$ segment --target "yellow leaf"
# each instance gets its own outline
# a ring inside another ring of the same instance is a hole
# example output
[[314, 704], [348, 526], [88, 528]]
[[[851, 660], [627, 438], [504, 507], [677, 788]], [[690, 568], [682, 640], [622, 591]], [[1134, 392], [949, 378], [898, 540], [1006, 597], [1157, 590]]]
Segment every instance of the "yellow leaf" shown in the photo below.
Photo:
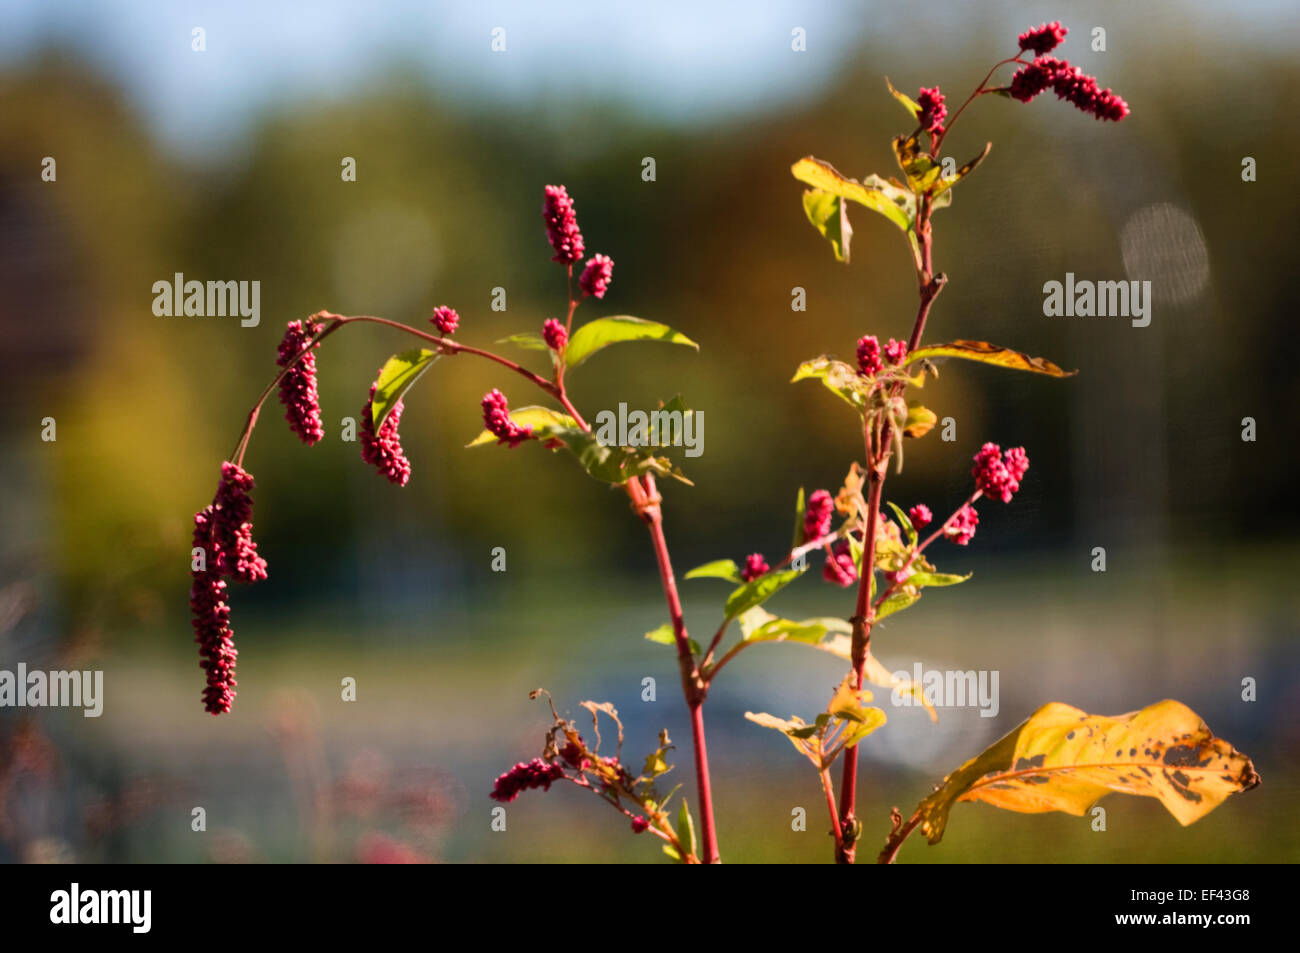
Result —
[[957, 340], [950, 343], [923, 347], [911, 352], [906, 356], [904, 364], [909, 365], [919, 360], [946, 357], [954, 357], [1014, 369], [1034, 372], [1056, 377], [1071, 377], [1078, 371], [1065, 371], [1055, 364], [1043, 358], [1030, 356], [1012, 349], [998, 346], [983, 341]]
[[922, 437], [931, 430], [937, 421], [937, 415], [932, 411], [918, 403], [909, 403], [906, 420], [903, 431], [905, 437], [914, 438]]
[[1005, 809], [1023, 813], [1059, 811], [1082, 816], [1093, 803], [1111, 791], [1157, 798], [1180, 823], [1187, 826], [1209, 813], [1233, 793], [1253, 789], [1260, 780], [1250, 759], [1213, 734], [1197, 714], [1178, 701], [1164, 700], [1139, 711], [1113, 717], [1091, 715], [1064, 703], [1049, 703], [1001, 740], [951, 774], [918, 808], [922, 831], [932, 845], [941, 839], [951, 807], [957, 800], [980, 800]]

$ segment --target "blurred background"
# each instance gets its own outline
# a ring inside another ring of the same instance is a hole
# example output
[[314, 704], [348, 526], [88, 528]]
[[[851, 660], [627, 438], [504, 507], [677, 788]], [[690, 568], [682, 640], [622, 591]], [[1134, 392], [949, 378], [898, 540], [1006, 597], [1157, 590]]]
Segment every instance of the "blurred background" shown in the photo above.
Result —
[[[805, 221], [790, 163], [813, 153], [850, 175], [895, 174], [889, 141], [907, 122], [884, 88], [940, 84], [954, 106], [1029, 25], [1060, 17], [1072, 31], [1060, 53], [1127, 98], [1132, 117], [1103, 126], [1047, 96], [1027, 106], [989, 96], [972, 107], [947, 144], [959, 163], [993, 141], [993, 153], [936, 218], [935, 266], [949, 275], [926, 339], [980, 338], [1040, 354], [1081, 373], [1067, 382], [948, 363], [925, 403], [956, 422], [956, 439], [911, 442], [888, 496], [946, 513], [968, 493], [970, 456], [986, 440], [1027, 447], [1034, 466], [1012, 506], [985, 505], [974, 544], [937, 552], [939, 568], [976, 574], [879, 628], [872, 647], [889, 667], [1000, 671], [1000, 712], [896, 710], [865, 746], [860, 811], [870, 844], [947, 772], [1051, 699], [1112, 715], [1176, 696], [1255, 761], [1265, 783], [1184, 830], [1152, 799], [1108, 797], [1105, 834], [1082, 818], [957, 807], [942, 845], [908, 842], [902, 862], [1296, 860], [1300, 685], [1294, 447], [1300, 398], [1290, 276], [1297, 239], [1297, 9], [1280, 2], [929, 4], [839, 3], [469, 4], [11, 3], [0, 14], [0, 667], [102, 669], [104, 716], [54, 709], [0, 709], [0, 859], [8, 861], [664, 861], [611, 810], [574, 788], [520, 797], [494, 833], [487, 794], [497, 773], [539, 753], [550, 715], [527, 691], [545, 685], [569, 713], [585, 698], [613, 701], [627, 721], [627, 759], [637, 764], [666, 726], [689, 783], [689, 739], [672, 650], [641, 638], [666, 619], [650, 547], [626, 500], [540, 448], [462, 450], [481, 426], [477, 399], [499, 386], [516, 406], [536, 401], [522, 380], [472, 358], [442, 360], [408, 397], [401, 437], [415, 472], [402, 490], [381, 479], [340, 436], [340, 419], [358, 416], [377, 367], [408, 340], [375, 327], [346, 328], [318, 352], [326, 440], [308, 450], [290, 434], [272, 397], [245, 460], [257, 478], [255, 527], [270, 580], [232, 593], [240, 694], [230, 715], [206, 715], [187, 609], [190, 529], [273, 366], [284, 323], [319, 310], [377, 314], [421, 326], [438, 303], [461, 311], [460, 340], [481, 346], [564, 313], [564, 285], [539, 221], [543, 185], [567, 184], [589, 249], [617, 261], [611, 293], [578, 316], [630, 313], [676, 326], [702, 348], [611, 348], [572, 376], [570, 393], [588, 418], [621, 402], [647, 409], [679, 392], [706, 418], [703, 456], [679, 460], [696, 486], [664, 486], [667, 533], [677, 568], [787, 547], [796, 488], [836, 487], [860, 449], [851, 413], [814, 383], [787, 384], [798, 362], [825, 352], [850, 358], [859, 335], [906, 337], [915, 311], [915, 282], [899, 234], [859, 209], [848, 268]], [[707, 710], [723, 859], [821, 863], [831, 856], [817, 779], [782, 737], [744, 721], [745, 710], [813, 716], [843, 672], [838, 660], [781, 644], [746, 651], [713, 688]], [[1077, 277], [1153, 281], [1153, 320], [1043, 317], [1042, 284]], [[154, 281], [260, 280], [262, 321], [153, 315]], [[853, 597], [810, 574], [768, 606], [783, 615], [851, 615]], [[688, 626], [699, 639], [716, 628], [726, 587], [708, 580], [683, 584]], [[356, 158], [357, 182], [340, 181], [342, 157]], [[794, 807], [810, 812], [807, 832], [790, 829]], [[357, 701], [340, 700], [341, 678], [356, 678]], [[1242, 182], [1243, 158], [1257, 160], [1258, 181]], [[507, 550], [507, 572], [490, 571], [496, 546]], [[658, 701], [641, 701], [645, 677], [657, 679]], [[493, 288], [506, 288], [507, 310], [490, 310]], [[806, 289], [807, 311], [791, 311], [793, 288]]]

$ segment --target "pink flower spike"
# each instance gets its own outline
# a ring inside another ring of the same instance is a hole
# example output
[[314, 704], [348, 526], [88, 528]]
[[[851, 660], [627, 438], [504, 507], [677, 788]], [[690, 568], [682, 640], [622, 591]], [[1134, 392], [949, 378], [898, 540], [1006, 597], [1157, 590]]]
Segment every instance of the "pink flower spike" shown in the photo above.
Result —
[[567, 343], [568, 334], [563, 324], [556, 319], [548, 319], [544, 323], [542, 331], [543, 338], [547, 346], [557, 352], [562, 352]]
[[942, 122], [946, 118], [947, 110], [941, 89], [937, 86], [932, 88], [920, 88], [917, 102], [921, 109], [919, 116], [920, 125], [927, 131], [933, 134], [941, 134], [943, 130]]
[[454, 309], [446, 306], [440, 306], [435, 308], [430, 320], [443, 335], [451, 335], [458, 329], [459, 315]]
[[917, 504], [909, 509], [908, 514], [914, 529], [919, 531], [929, 525], [933, 519], [932, 513], [928, 506], [924, 504]]
[[585, 250], [582, 236], [577, 223], [573, 202], [563, 185], [555, 186], [547, 185], [545, 191], [543, 216], [546, 225], [549, 241], [555, 253], [552, 260], [561, 264], [572, 265], [582, 260]]
[[834, 502], [830, 493], [824, 489], [818, 489], [811, 494], [807, 501], [804, 518], [803, 542], [807, 543], [820, 538], [828, 534], [830, 530], [834, 512]]
[[900, 365], [905, 358], [908, 350], [906, 342], [897, 341], [891, 337], [883, 350], [885, 361], [891, 365]]
[[839, 540], [831, 548], [824, 566], [823, 575], [825, 580], [845, 588], [851, 586], [857, 579], [858, 574], [852, 556], [851, 550], [847, 540]]
[[399, 400], [384, 420], [378, 432], [374, 431], [372, 406], [377, 384], [371, 384], [369, 397], [362, 411], [361, 455], [364, 461], [372, 465], [393, 484], [404, 487], [409, 479], [411, 468], [401, 445], [398, 430], [405, 403]]
[[745, 566], [741, 572], [742, 581], [749, 582], [760, 577], [770, 571], [770, 567], [764, 558], [761, 553], [752, 553], [747, 557]]
[[1056, 48], [1064, 39], [1068, 33], [1068, 29], [1062, 26], [1058, 20], [1050, 23], [1044, 23], [1019, 35], [1018, 39], [1019, 49], [1024, 52], [1032, 52], [1037, 55], [1045, 54]]
[[285, 417], [294, 433], [307, 445], [315, 445], [324, 435], [317, 388], [315, 355], [311, 352], [320, 345], [311, 341], [321, 326], [308, 319], [307, 321], [292, 321], [287, 324], [285, 333], [278, 347], [277, 365], [283, 368], [302, 355], [282, 377], [278, 386], [279, 399], [286, 409]]
[[489, 797], [505, 804], [514, 801], [522, 791], [540, 788], [547, 791], [552, 783], [564, 777], [562, 765], [554, 762], [549, 764], [538, 757], [529, 762], [521, 762], [497, 778]]
[[579, 285], [585, 293], [599, 299], [603, 298], [612, 279], [613, 260], [607, 256], [600, 254], [596, 254], [586, 263], [579, 280]]
[[498, 444], [508, 444], [512, 449], [532, 437], [532, 426], [519, 427], [510, 417], [507, 399], [499, 390], [494, 389], [482, 397], [481, 404], [485, 428], [498, 438]]
[[951, 518], [944, 528], [944, 535], [950, 541], [958, 545], [967, 545], [974, 537], [979, 520], [977, 511], [970, 504], [966, 504]]
[[873, 335], [867, 335], [859, 339], [856, 352], [859, 371], [864, 377], [874, 377], [882, 368], [881, 351], [878, 339]]

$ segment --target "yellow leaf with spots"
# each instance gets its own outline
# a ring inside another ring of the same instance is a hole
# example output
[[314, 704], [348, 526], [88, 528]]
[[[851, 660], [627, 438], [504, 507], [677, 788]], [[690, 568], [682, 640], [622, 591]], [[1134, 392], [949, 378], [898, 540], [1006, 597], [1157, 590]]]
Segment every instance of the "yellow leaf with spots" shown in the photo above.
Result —
[[950, 343], [923, 347], [909, 353], [904, 360], [905, 366], [926, 359], [953, 357], [1019, 370], [1029, 371], [1055, 377], [1072, 377], [1077, 371], [1065, 371], [1057, 365], [1043, 358], [1030, 356], [1012, 349], [991, 344], [983, 341], [957, 340]]
[[922, 831], [932, 845], [941, 839], [951, 807], [957, 801], [980, 800], [1005, 809], [1023, 813], [1059, 811], [1081, 816], [1097, 800], [1111, 791], [1157, 798], [1180, 823], [1187, 826], [1209, 813], [1233, 793], [1253, 789], [1260, 780], [1250, 759], [1214, 735], [1198, 715], [1180, 702], [1167, 699], [1136, 712], [1114, 717], [1091, 715], [1064, 703], [1049, 703], [1001, 740], [951, 774], [917, 809]]

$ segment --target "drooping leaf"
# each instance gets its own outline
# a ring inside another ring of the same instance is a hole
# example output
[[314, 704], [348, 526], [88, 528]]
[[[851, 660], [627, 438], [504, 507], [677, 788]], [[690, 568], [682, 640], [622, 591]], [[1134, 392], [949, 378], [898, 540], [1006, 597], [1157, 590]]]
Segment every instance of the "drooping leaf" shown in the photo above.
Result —
[[[655, 643], [667, 645], [675, 648], [677, 643], [675, 633], [671, 623], [665, 623], [655, 629], [645, 633], [644, 638]], [[692, 638], [688, 638], [690, 650], [694, 656], [698, 656], [702, 653], [699, 644]]]
[[909, 112], [913, 119], [919, 121], [919, 117], [922, 110], [919, 104], [906, 95], [895, 88], [890, 80], [886, 76], [886, 81], [888, 89], [892, 96]]
[[957, 340], [950, 343], [923, 347], [908, 353], [903, 364], [908, 365], [921, 360], [949, 357], [965, 359], [1007, 368], [1034, 372], [1055, 377], [1071, 377], [1078, 371], [1065, 371], [1055, 364], [1043, 358], [1033, 357], [1009, 348], [1001, 347], [983, 341]]
[[[509, 415], [511, 420], [519, 426], [531, 426], [535, 436], [547, 436], [552, 433], [578, 429], [576, 421], [570, 416], [543, 406], [530, 405], [513, 409]], [[498, 438], [486, 429], [467, 444], [466, 448], [482, 446], [498, 442]]]
[[698, 344], [679, 332], [666, 325], [626, 315], [619, 315], [594, 320], [583, 325], [574, 331], [564, 351], [566, 365], [571, 368], [578, 366], [595, 352], [612, 344], [631, 341], [657, 341], [688, 346], [698, 350]]
[[1092, 715], [1060, 702], [1045, 705], [1011, 733], [949, 775], [941, 786], [920, 803], [921, 831], [933, 845], [942, 838], [951, 806], [958, 800], [980, 800], [1005, 809], [1023, 813], [1059, 811], [1082, 816], [1095, 801], [1112, 791], [1157, 798], [1184, 827], [1206, 815], [1233, 793], [1253, 789], [1260, 780], [1249, 758], [1213, 734], [1197, 714], [1180, 702], [1167, 699], [1136, 712], [1113, 717]]
[[967, 162], [955, 171], [952, 175], [944, 176], [939, 180], [934, 192], [936, 196], [946, 192], [977, 167], [990, 152], [993, 143], [988, 143], [980, 154]]
[[791, 383], [806, 379], [819, 380], [826, 388], [846, 402], [861, 414], [864, 410], [872, 385], [859, 375], [857, 369], [845, 363], [823, 355], [800, 364], [791, 380]]
[[907, 402], [907, 412], [903, 428], [904, 436], [910, 438], [920, 438], [930, 431], [938, 420], [937, 415], [932, 411], [916, 402]]
[[504, 343], [511, 344], [525, 350], [548, 351], [549, 347], [542, 336], [535, 332], [520, 332], [497, 340], [497, 343]]
[[912, 194], [873, 175], [860, 182], [845, 176], [828, 163], [810, 156], [799, 160], [792, 167], [792, 173], [796, 179], [819, 190], [853, 201], [881, 214], [914, 239], [912, 232], [915, 216], [915, 200]]
[[845, 263], [849, 262], [852, 231], [847, 212], [847, 200], [843, 197], [818, 189], [808, 189], [803, 194], [803, 207], [808, 220], [831, 244], [836, 259]]
[[372, 422], [376, 433], [385, 419], [407, 391], [440, 356], [433, 350], [417, 348], [394, 355], [387, 360], [379, 374], [375, 393], [371, 403]]
[[788, 569], [769, 572], [734, 590], [728, 597], [724, 611], [727, 619], [732, 619], [749, 609], [762, 604], [804, 572], [804, 570]]
[[702, 578], [719, 578], [738, 584], [743, 582], [739, 567], [734, 560], [723, 559], [713, 561], [696, 567], [685, 573], [683, 579], [688, 580]]

